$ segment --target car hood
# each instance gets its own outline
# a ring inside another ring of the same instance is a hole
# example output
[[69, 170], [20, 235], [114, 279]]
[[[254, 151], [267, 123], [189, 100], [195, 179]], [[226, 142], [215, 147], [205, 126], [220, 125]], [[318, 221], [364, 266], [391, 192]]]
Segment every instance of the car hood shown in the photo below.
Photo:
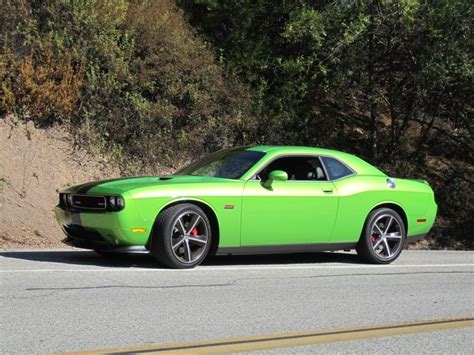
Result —
[[120, 194], [132, 190], [145, 187], [158, 186], [164, 186], [184, 184], [200, 184], [224, 182], [231, 181], [228, 179], [204, 176], [177, 175], [175, 176], [147, 176], [113, 179], [98, 181], [94, 181], [71, 187], [63, 191], [64, 193], [87, 194]]

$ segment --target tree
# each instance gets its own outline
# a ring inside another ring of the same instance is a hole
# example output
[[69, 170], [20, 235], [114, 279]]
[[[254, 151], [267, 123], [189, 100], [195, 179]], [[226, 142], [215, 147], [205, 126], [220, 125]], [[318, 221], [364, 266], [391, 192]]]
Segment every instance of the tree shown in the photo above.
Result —
[[[377, 0], [357, 1], [272, 1], [268, 0], [228, 2], [197, 0], [180, 2], [193, 26], [197, 27], [216, 48], [216, 53], [229, 71], [236, 74], [253, 88], [263, 143], [323, 145], [351, 151], [369, 159], [391, 174], [404, 177], [421, 176], [430, 179], [440, 199], [441, 227], [447, 218], [460, 226], [437, 230], [440, 244], [453, 237], [473, 245], [462, 225], [473, 223], [473, 204], [468, 181], [472, 182], [473, 132], [473, 49], [472, 32], [473, 4], [460, 0], [445, 0], [432, 3], [414, 0], [392, 1]], [[460, 194], [455, 198], [444, 191], [447, 184]], [[460, 204], [471, 207], [462, 209]]]

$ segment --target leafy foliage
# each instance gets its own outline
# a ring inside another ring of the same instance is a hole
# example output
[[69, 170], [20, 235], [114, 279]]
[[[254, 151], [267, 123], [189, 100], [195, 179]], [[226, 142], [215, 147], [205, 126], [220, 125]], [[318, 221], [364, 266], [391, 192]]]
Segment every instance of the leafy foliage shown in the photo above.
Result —
[[[190, 20], [215, 47], [227, 69], [253, 88], [262, 123], [263, 140], [267, 143], [303, 144], [335, 147], [361, 155], [395, 176], [428, 178], [435, 188], [440, 211], [439, 222], [434, 232], [438, 245], [453, 245], [455, 240], [472, 247], [472, 237], [463, 226], [472, 224], [474, 214], [472, 194], [469, 189], [473, 171], [473, 75], [474, 71], [472, 31], [473, 5], [469, 2], [458, 0], [444, 0], [433, 3], [414, 0], [390, 1], [264, 1], [219, 2], [211, 0], [180, 1]], [[453, 188], [459, 194], [454, 197]], [[273, 130], [265, 129], [270, 124]]]
[[5, 102], [9, 110], [15, 110], [21, 114], [25, 113], [33, 117], [40, 124], [48, 124], [55, 120], [65, 120], [75, 111], [79, 96], [79, 91], [82, 87], [84, 74], [82, 67], [78, 65], [73, 55], [67, 53], [55, 56], [50, 48], [46, 48], [40, 51], [36, 49], [19, 61], [10, 54], [6, 56], [5, 83], [1, 86], [5, 93]]
[[140, 161], [141, 170], [153, 170], [157, 164], [171, 164], [176, 150], [181, 152], [181, 160], [218, 149], [222, 146], [244, 144], [251, 138], [253, 123], [249, 95], [244, 86], [225, 74], [223, 68], [216, 62], [213, 53], [188, 24], [172, 2], [147, 0], [127, 1], [58, 0], [39, 3], [24, 1], [20, 2], [8, 1], [1, 4], [5, 35], [2, 39], [2, 88], [4, 95], [2, 111], [17, 113], [44, 125], [60, 122], [70, 122], [76, 128], [80, 141], [117, 147], [124, 153], [124, 157]]
[[417, 0], [383, 1], [240, 0], [236, 1], [194, 0], [173, 2], [169, 0], [124, 0], [112, 1], [78, 0], [19, 1], [3, 0], [0, 4], [0, 44], [1, 112], [12, 112], [41, 124], [69, 123], [80, 141], [120, 151], [126, 169], [152, 172], [161, 165], [179, 165], [182, 161], [225, 146], [252, 144], [295, 144], [333, 147], [361, 155], [394, 176], [427, 178], [436, 190], [440, 212], [439, 222], [434, 232], [436, 244], [472, 247], [472, 237], [466, 228], [474, 223], [473, 196], [470, 191], [473, 173], [473, 103], [474, 43], [472, 36], [474, 6], [467, 0], [445, 0], [429, 2]]

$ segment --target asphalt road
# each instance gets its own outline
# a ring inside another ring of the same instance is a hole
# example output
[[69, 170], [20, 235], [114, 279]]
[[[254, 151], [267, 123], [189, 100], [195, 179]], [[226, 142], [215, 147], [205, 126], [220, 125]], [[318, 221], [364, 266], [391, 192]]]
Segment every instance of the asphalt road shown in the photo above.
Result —
[[[0, 353], [38, 353], [105, 349], [163, 343], [270, 335], [275, 333], [302, 332], [386, 324], [396, 322], [425, 321], [449, 318], [469, 318], [474, 316], [474, 252], [424, 251], [405, 251], [394, 264], [387, 266], [361, 265], [355, 255], [346, 253], [326, 253], [284, 256], [218, 257], [193, 270], [178, 271], [158, 268], [149, 255], [122, 256], [116, 259], [106, 259], [89, 251], [45, 251], [13, 251], [0, 253]], [[343, 341], [334, 340], [300, 346], [281, 347], [277, 344], [271, 349], [258, 351], [268, 353], [344, 352], [361, 353], [473, 353], [474, 327], [462, 327], [457, 329], [441, 329], [424, 332], [406, 330], [407, 334], [392, 335], [383, 331], [377, 336]]]

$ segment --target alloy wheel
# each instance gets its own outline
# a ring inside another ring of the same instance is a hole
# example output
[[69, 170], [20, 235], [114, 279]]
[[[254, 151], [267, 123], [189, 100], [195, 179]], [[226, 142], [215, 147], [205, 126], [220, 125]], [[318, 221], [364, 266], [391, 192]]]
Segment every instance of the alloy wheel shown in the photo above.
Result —
[[382, 214], [373, 223], [371, 230], [370, 240], [372, 248], [378, 257], [384, 259], [389, 259], [396, 255], [402, 247], [403, 236], [402, 233], [402, 228], [400, 222], [393, 216], [389, 214]]
[[209, 232], [208, 227], [204, 219], [197, 213], [193, 211], [187, 211], [179, 216], [176, 220], [172, 229], [171, 248], [174, 255], [177, 259], [183, 263], [192, 263], [201, 258], [206, 249], [209, 238]]

